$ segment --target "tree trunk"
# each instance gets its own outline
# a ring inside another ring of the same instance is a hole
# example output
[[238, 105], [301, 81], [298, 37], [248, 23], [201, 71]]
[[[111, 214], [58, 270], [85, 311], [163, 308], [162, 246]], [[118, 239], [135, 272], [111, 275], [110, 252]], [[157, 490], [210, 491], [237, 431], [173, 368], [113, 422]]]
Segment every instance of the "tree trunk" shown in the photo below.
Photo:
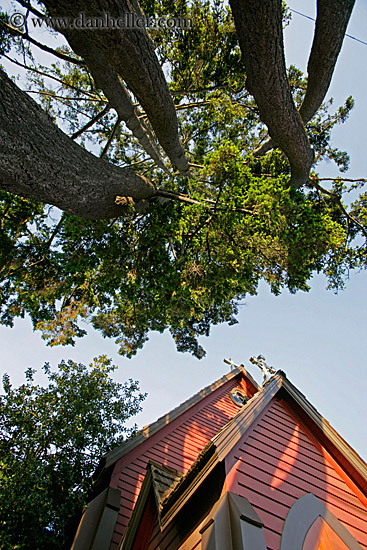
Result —
[[[164, 75], [154, 51], [154, 46], [144, 28], [78, 30], [74, 32], [80, 41], [93, 39], [95, 45], [125, 81], [128, 87], [136, 97], [146, 113], [160, 144], [167, 154], [173, 164], [184, 176], [189, 174], [189, 166], [184, 151], [180, 143], [178, 133], [178, 123], [174, 104]], [[135, 13], [133, 5], [127, 0], [61, 0], [42, 0], [51, 16], [66, 16], [70, 18], [77, 18], [82, 12], [87, 16], [103, 16], [107, 14], [115, 18], [122, 17], [126, 14]], [[97, 80], [103, 81], [103, 73], [99, 77], [96, 73]], [[67, 38], [69, 32], [59, 29]]]
[[305, 131], [301, 118], [294, 104], [288, 82], [286, 73], [283, 42], [282, 21], [282, 5], [281, 0], [264, 0], [260, 2], [253, 0], [229, 0], [232, 10], [247, 75], [247, 88], [254, 97], [259, 109], [261, 118], [268, 128], [270, 135], [287, 156], [291, 167], [291, 185], [299, 187], [307, 181], [314, 156]]
[[136, 201], [151, 197], [155, 194], [155, 188], [147, 179], [136, 174], [129, 169], [122, 169], [96, 157], [75, 143], [58, 128], [49, 117], [26, 93], [21, 91], [0, 69], [0, 189], [34, 200], [54, 205], [63, 210], [83, 218], [100, 219], [115, 217], [124, 213], [124, 208], [114, 203], [116, 196], [133, 197]]

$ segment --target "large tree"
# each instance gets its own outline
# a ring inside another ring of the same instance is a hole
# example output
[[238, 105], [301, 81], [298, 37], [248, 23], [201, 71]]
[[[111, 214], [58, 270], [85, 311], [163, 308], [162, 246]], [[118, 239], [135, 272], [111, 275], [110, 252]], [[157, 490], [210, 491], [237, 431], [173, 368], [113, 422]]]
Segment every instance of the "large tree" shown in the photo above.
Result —
[[[323, 157], [334, 160], [342, 173], [347, 169], [348, 155], [330, 146], [332, 126], [345, 121], [354, 103], [351, 98], [331, 116], [323, 102], [331, 79], [353, 5], [353, 1], [321, 0], [318, 4], [315, 34], [309, 60], [307, 81], [295, 67], [285, 68], [282, 25], [288, 16], [279, 0], [231, 2], [231, 11], [217, 2], [141, 2], [147, 16], [179, 15], [193, 20], [194, 29], [61, 29], [69, 45], [53, 52], [64, 61], [49, 68], [36, 63], [25, 42], [36, 42], [28, 31], [33, 16], [67, 16], [71, 20], [83, 12], [89, 16], [142, 14], [137, 2], [78, 0], [64, 2], [45, 0], [43, 13], [26, 1], [21, 1], [30, 19], [22, 30], [12, 28], [6, 16], [2, 17], [4, 55], [29, 69], [29, 92], [38, 94], [43, 110], [1, 72], [0, 103], [0, 187], [3, 191], [0, 262], [2, 323], [11, 324], [14, 316], [28, 314], [50, 343], [72, 343], [74, 337], [86, 333], [77, 322], [85, 317], [106, 336], [116, 337], [122, 353], [131, 355], [145, 342], [149, 330], [171, 330], [179, 348], [203, 356], [196, 336], [208, 333], [212, 323], [234, 322], [238, 304], [247, 293], [255, 294], [259, 280], [264, 278], [276, 294], [283, 288], [308, 290], [307, 282], [314, 271], [325, 271], [333, 288], [340, 286], [348, 269], [365, 264], [365, 246], [354, 238], [366, 235], [365, 193], [347, 209], [341, 197], [350, 187], [338, 176], [330, 188], [324, 188], [313, 169]], [[54, 222], [39, 201], [59, 207], [63, 212]], [[24, 54], [22, 58], [13, 57], [11, 42]], [[49, 115], [71, 134], [68, 138], [51, 120]], [[85, 149], [96, 150], [102, 144], [100, 159]]]

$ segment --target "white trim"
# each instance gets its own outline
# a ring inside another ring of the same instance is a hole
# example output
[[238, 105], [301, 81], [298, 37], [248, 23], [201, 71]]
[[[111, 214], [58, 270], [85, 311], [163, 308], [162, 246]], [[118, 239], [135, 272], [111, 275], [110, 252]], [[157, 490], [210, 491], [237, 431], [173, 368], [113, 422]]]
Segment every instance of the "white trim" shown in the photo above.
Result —
[[321, 516], [329, 525], [346, 545], [351, 550], [363, 550], [359, 544], [350, 533], [331, 511], [327, 509], [323, 503], [310, 492], [297, 500], [290, 510], [288, 514], [284, 525], [281, 542], [281, 550], [302, 550], [306, 536], [309, 530], [318, 517]]

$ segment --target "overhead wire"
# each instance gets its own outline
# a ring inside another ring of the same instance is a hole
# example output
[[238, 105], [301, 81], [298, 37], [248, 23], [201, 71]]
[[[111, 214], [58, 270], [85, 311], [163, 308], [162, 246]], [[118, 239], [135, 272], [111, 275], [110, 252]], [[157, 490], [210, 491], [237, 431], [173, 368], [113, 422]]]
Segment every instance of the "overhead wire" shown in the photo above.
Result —
[[[299, 15], [312, 21], [315, 21], [315, 18], [312, 17], [302, 13], [292, 8], [288, 7], [289, 10]], [[355, 37], [351, 35], [347, 34], [344, 35], [362, 44], [367, 46], [367, 42], [366, 42]]]

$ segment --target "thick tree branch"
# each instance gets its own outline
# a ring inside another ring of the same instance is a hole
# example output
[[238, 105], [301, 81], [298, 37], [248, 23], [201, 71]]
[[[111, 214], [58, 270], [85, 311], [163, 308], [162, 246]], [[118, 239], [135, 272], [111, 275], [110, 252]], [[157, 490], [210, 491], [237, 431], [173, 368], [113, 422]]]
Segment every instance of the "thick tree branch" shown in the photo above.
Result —
[[94, 45], [94, 32], [87, 34], [77, 31], [65, 31], [65, 35], [74, 51], [84, 59], [88, 66], [97, 87], [103, 91], [110, 104], [116, 111], [120, 119], [123, 120], [149, 156], [153, 159], [160, 168], [166, 170], [158, 150], [150, 133], [144, 123], [138, 119], [137, 114], [130, 97], [124, 85], [120, 80], [116, 71], [98, 48]]
[[286, 73], [283, 42], [282, 21], [282, 5], [281, 0], [264, 0], [260, 2], [253, 0], [230, 0], [247, 76], [247, 89], [254, 97], [259, 109], [261, 118], [268, 127], [271, 136], [281, 148], [287, 157], [291, 167], [291, 177], [290, 184], [295, 187], [299, 187], [307, 182], [314, 156], [305, 131], [301, 118], [294, 104], [288, 82]]
[[124, 213], [124, 209], [115, 204], [115, 197], [119, 195], [133, 197], [135, 201], [148, 198], [155, 194], [155, 188], [149, 181], [128, 169], [121, 169], [89, 153], [67, 137], [29, 96], [23, 92], [0, 70], [0, 189], [38, 201], [54, 205], [65, 211], [84, 218], [99, 219], [116, 217]]
[[[304, 126], [312, 119], [321, 105], [329, 88], [331, 80], [339, 53], [341, 49], [346, 30], [355, 1], [356, 0], [318, 0], [317, 5], [317, 15], [314, 38], [307, 68], [308, 73], [307, 90], [299, 110]], [[255, 157], [261, 156], [277, 146], [273, 139], [271, 138], [253, 152]]]
[[356, 0], [317, 0], [317, 14], [314, 38], [307, 68], [308, 74], [307, 88], [306, 93], [299, 111], [304, 124], [308, 123], [318, 110], [328, 90], [334, 70], [337, 59], [340, 52], [347, 27], [354, 4]]
[[[173, 164], [184, 175], [189, 175], [189, 166], [178, 136], [178, 123], [174, 104], [163, 72], [155, 53], [153, 44], [144, 28], [122, 28], [120, 29], [102, 29], [71, 31], [62, 31], [74, 50], [86, 60], [87, 64], [95, 78], [103, 84], [102, 88], [112, 105], [113, 101], [105, 89], [107, 85], [105, 79], [103, 70], [92, 70], [91, 64], [95, 62], [100, 63], [97, 53], [103, 56], [125, 81], [147, 114], [160, 144], [167, 154]], [[51, 16], [65, 16], [74, 18], [83, 12], [89, 16], [103, 16], [106, 12], [112, 17], [121, 17], [134, 11], [134, 6], [127, 0], [61, 0], [43, 0]], [[84, 48], [90, 48], [92, 43], [94, 49], [87, 52]], [[135, 5], [136, 13], [140, 16], [139, 7]]]

